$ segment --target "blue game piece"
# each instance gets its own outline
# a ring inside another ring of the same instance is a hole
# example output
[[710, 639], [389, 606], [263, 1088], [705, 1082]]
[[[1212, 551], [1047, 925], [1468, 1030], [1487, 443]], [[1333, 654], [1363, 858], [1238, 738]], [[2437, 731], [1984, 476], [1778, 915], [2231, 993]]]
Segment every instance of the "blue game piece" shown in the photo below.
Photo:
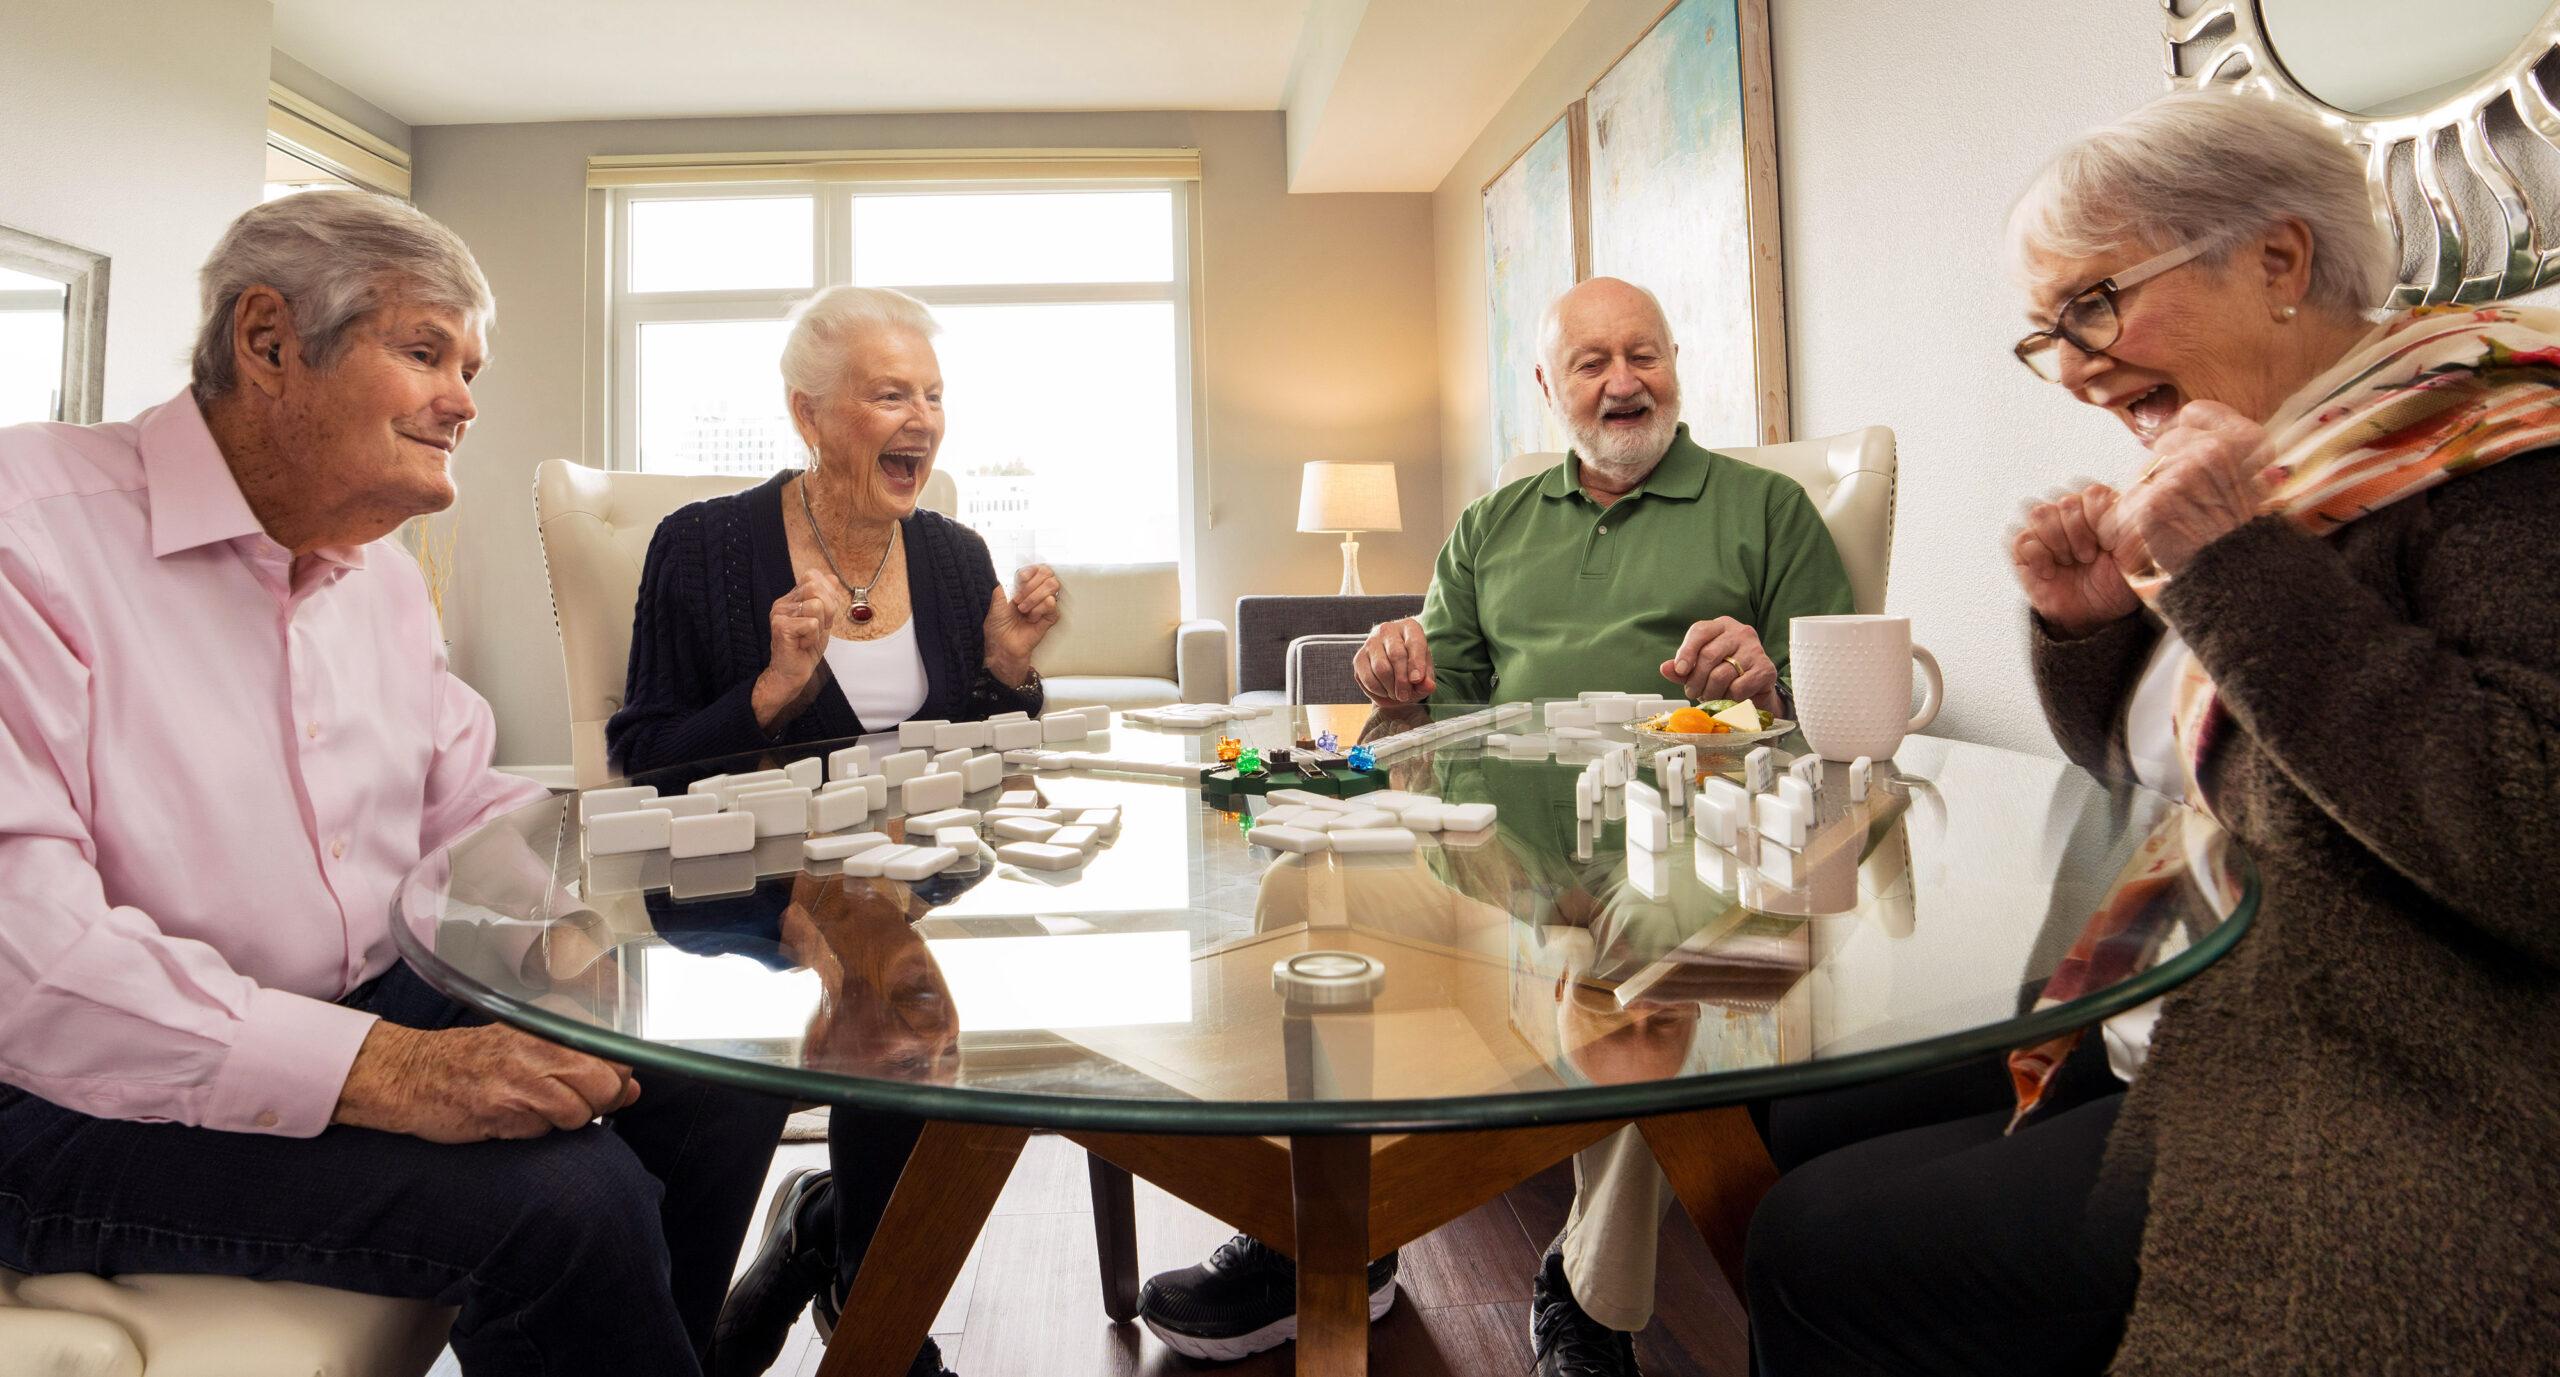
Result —
[[1375, 765], [1374, 752], [1367, 746], [1354, 746], [1348, 754], [1347, 763], [1352, 770], [1362, 773], [1372, 772]]
[[1339, 748], [1339, 739], [1336, 733], [1328, 730], [1318, 735], [1315, 740], [1315, 749], [1320, 752], [1329, 754], [1336, 752]]

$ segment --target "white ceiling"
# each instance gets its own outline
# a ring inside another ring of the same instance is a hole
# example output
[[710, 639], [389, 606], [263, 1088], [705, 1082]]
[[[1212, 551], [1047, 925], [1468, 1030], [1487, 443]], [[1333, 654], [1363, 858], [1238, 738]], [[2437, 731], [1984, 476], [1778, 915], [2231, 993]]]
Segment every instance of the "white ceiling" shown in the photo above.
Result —
[[1289, 110], [1290, 186], [1297, 191], [1430, 191], [1588, 0], [443, 0], [275, 0], [274, 46], [411, 125], [823, 113], [1152, 110]]

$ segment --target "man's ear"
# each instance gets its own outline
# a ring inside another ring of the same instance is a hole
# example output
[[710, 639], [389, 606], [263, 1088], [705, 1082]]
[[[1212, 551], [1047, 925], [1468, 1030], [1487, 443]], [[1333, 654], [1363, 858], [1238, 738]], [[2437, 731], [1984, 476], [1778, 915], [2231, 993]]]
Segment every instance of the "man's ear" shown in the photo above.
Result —
[[298, 360], [299, 343], [287, 304], [275, 289], [261, 285], [247, 288], [235, 302], [232, 324], [232, 340], [235, 372], [242, 382], [272, 397], [282, 393], [290, 357]]
[[1552, 407], [1555, 401], [1544, 365], [1534, 365], [1533, 373], [1541, 392], [1542, 398]]

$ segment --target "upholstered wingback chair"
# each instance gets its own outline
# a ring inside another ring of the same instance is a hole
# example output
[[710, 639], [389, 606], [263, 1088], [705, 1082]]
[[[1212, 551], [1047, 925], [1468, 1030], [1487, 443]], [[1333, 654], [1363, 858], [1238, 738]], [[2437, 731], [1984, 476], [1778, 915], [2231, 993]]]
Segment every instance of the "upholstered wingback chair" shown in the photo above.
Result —
[[418, 1377], [429, 1370], [444, 1347], [455, 1311], [423, 1301], [392, 1300], [292, 1282], [265, 1282], [214, 1276], [138, 1275], [109, 1279], [75, 1273], [29, 1277], [0, 1268], [0, 1377], [237, 1377], [251, 1373], [289, 1373], [314, 1377]]
[[[577, 788], [595, 787], [614, 776], [605, 751], [604, 725], [624, 701], [634, 609], [646, 552], [657, 524], [676, 509], [695, 501], [742, 490], [761, 480], [728, 476], [657, 475], [606, 471], [555, 458], [538, 466], [535, 493], [536, 515], [563, 652], [569, 702], [571, 760]], [[919, 504], [947, 515], [957, 512], [957, 489], [948, 475], [938, 470], [930, 475]]]
[[1179, 568], [1172, 563], [1053, 565], [1063, 587], [1060, 618], [1033, 657], [1043, 677], [1048, 707], [1104, 706], [1121, 709], [1227, 701], [1229, 633], [1216, 619], [1183, 619]]
[[[1806, 489], [1834, 539], [1850, 580], [1855, 612], [1874, 615], [1884, 611], [1896, 499], [1897, 461], [1894, 435], [1887, 427], [1871, 426], [1828, 437], [1755, 447], [1713, 447], [1715, 452], [1784, 474]], [[1561, 452], [1519, 455], [1502, 466], [1496, 485], [1539, 473], [1565, 459]]]

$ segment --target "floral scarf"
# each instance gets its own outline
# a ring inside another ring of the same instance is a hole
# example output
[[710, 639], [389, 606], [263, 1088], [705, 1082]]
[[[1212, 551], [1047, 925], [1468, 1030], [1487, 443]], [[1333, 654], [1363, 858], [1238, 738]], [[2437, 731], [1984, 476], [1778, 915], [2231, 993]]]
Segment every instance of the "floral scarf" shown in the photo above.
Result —
[[[2560, 310], [2493, 305], [2485, 308], [2422, 308], [2391, 318], [2285, 403], [2266, 426], [2265, 514], [2278, 515], [2311, 535], [2324, 536], [2384, 506], [2509, 457], [2560, 443]], [[2148, 961], [2167, 925], [2165, 857], [2147, 842], [2045, 987], [2037, 1008], [2062, 1003], [2123, 980]], [[2178, 668], [2173, 720], [2191, 806], [2212, 812], [2205, 771], [2227, 720], [2212, 679], [2191, 650]], [[2011, 1129], [2026, 1121], [2080, 1035], [2076, 1032], [2010, 1054], [2018, 1107]], [[2170, 576], [2159, 574], [2135, 581], [2135, 593], [2156, 610]]]

